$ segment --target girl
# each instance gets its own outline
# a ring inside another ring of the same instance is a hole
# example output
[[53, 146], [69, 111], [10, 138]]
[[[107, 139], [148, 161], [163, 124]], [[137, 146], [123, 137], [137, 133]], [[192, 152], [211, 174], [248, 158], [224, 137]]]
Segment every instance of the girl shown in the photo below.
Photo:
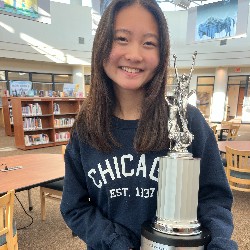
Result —
[[[80, 111], [72, 130], [70, 142], [67, 146], [65, 157], [66, 170], [61, 210], [64, 219], [73, 232], [86, 242], [89, 250], [117, 250], [140, 249], [140, 237], [141, 223], [155, 218], [158, 181], [158, 165], [159, 157], [167, 154], [169, 147], [168, 130], [168, 105], [165, 99], [165, 87], [169, 58], [169, 36], [167, 24], [164, 15], [155, 0], [114, 0], [108, 7], [102, 17], [94, 40], [92, 57], [91, 86], [90, 93]], [[199, 222], [210, 230], [212, 239], [208, 249], [237, 249], [236, 244], [230, 239], [233, 228], [231, 211], [232, 197], [222, 165], [214, 135], [201, 114], [196, 108], [189, 106], [187, 112], [189, 129], [194, 135], [194, 140], [189, 148], [195, 157], [202, 158], [201, 164], [198, 215]]]

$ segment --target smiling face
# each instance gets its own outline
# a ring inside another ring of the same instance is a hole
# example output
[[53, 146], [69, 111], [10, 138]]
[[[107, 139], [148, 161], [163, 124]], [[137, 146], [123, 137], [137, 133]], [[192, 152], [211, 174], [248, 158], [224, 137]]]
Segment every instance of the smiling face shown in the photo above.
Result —
[[138, 90], [153, 78], [156, 69], [159, 63], [159, 34], [156, 20], [150, 12], [140, 5], [136, 4], [123, 8], [117, 15], [115, 19], [114, 30], [114, 35], [112, 47], [108, 60], [103, 63], [104, 69], [107, 75], [113, 82], [115, 91], [130, 90]]

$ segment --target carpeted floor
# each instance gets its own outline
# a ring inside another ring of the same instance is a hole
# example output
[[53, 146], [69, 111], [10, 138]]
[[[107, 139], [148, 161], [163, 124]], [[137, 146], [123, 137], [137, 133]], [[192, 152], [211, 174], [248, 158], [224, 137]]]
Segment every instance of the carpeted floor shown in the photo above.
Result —
[[[16, 194], [27, 211], [33, 218], [33, 224], [26, 229], [18, 230], [18, 234], [19, 250], [86, 250], [86, 245], [78, 237], [72, 237], [71, 231], [65, 224], [59, 211], [60, 201], [48, 200], [46, 202], [46, 220], [42, 222], [41, 219], [39, 193], [39, 188], [33, 188], [32, 193], [33, 210], [29, 213], [28, 208], [28, 204], [27, 191], [23, 191]], [[232, 238], [239, 244], [239, 250], [250, 250], [250, 202], [249, 204], [250, 197], [250, 193], [245, 193], [235, 191], [237, 192], [233, 192], [234, 196], [233, 212], [235, 228]], [[15, 217], [17, 221], [17, 227], [19, 228], [24, 227], [30, 224], [31, 218], [26, 215], [17, 199], [15, 199]]]
[[[41, 220], [40, 204], [40, 196], [39, 187], [31, 190], [33, 207], [33, 211], [29, 211], [28, 199], [28, 195], [27, 191], [24, 191], [16, 193], [15, 206], [15, 216], [17, 223], [17, 228], [22, 228], [28, 226], [26, 229], [18, 230], [18, 234], [19, 250], [85, 250], [86, 246], [84, 242], [77, 237], [73, 237], [70, 229], [66, 225], [63, 220], [59, 211], [60, 201], [46, 199], [46, 220], [44, 221]], [[24, 211], [17, 199], [18, 198], [21, 202], [25, 209], [28, 213], [33, 219], [33, 223], [29, 226], [32, 220]]]
[[[19, 250], [86, 250], [86, 245], [78, 237], [72, 237], [71, 231], [65, 224], [60, 214], [59, 208], [60, 202], [53, 200], [46, 200], [46, 206], [47, 216], [46, 221], [42, 222], [40, 215], [40, 205], [39, 188], [33, 188], [32, 191], [33, 210], [30, 212], [28, 209], [28, 204], [27, 191], [18, 192], [17, 195], [29, 215], [33, 217], [33, 223], [25, 229], [18, 230], [18, 234]], [[246, 193], [235, 191], [233, 193], [234, 197], [233, 212], [235, 228], [232, 238], [239, 244], [239, 250], [250, 250], [250, 193]], [[4, 156], [20, 154], [45, 153], [61, 153], [61, 146], [25, 151], [20, 150], [15, 148], [14, 138], [5, 136], [3, 128], [0, 128], [0, 157]], [[15, 217], [17, 221], [17, 227], [20, 228], [30, 225], [31, 219], [23, 210], [17, 199], [15, 199]], [[242, 125], [239, 134], [239, 140], [250, 140], [250, 125]]]

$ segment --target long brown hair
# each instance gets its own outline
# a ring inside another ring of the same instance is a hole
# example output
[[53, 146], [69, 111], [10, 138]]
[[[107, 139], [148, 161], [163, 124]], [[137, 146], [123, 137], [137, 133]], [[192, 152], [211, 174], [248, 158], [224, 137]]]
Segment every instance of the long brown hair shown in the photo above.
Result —
[[97, 149], [105, 152], [109, 152], [115, 147], [119, 146], [119, 144], [112, 135], [111, 130], [111, 120], [116, 103], [116, 98], [113, 90], [113, 86], [112, 82], [106, 74], [103, 67], [103, 61], [108, 60], [112, 47], [115, 18], [118, 12], [123, 8], [135, 4], [139, 4], [149, 11], [154, 17], [158, 25], [159, 33], [159, 54], [160, 58], [158, 67], [156, 69], [154, 77], [144, 86], [145, 90], [145, 96], [142, 107], [142, 111], [134, 141], [134, 147], [138, 152], [155, 151], [166, 149], [169, 143], [167, 130], [168, 112], [168, 106], [165, 100], [165, 87], [169, 61], [169, 35], [167, 23], [163, 13], [159, 6], [155, 0], [113, 0], [103, 14], [96, 32], [93, 45], [91, 69], [91, 85], [89, 94], [80, 111], [73, 128], [77, 133], [80, 139], [86, 142]]

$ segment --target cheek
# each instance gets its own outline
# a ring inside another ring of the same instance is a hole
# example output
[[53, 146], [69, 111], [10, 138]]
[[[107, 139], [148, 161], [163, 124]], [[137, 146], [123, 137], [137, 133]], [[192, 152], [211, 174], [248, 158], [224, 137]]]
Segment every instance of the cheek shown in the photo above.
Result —
[[149, 68], [153, 69], [157, 68], [158, 64], [159, 66], [160, 60], [160, 55], [158, 50], [154, 50], [156, 51], [150, 51], [150, 53], [146, 53], [144, 54], [144, 58]]
[[117, 57], [115, 53], [111, 52], [107, 61], [103, 63], [104, 70], [106, 71], [111, 69], [116, 62], [118, 60], [116, 59]]
[[119, 54], [116, 52], [117, 51], [113, 49], [110, 54], [109, 59], [109, 63], [113, 63], [112, 64], [117, 62], [119, 58]]
[[103, 64], [107, 66], [109, 64], [111, 64], [115, 62], [115, 60], [116, 62], [118, 57], [119, 51], [120, 50], [117, 50], [116, 46], [113, 45], [109, 55], [108, 60]]
[[124, 57], [124, 52], [125, 54], [124, 48], [121, 48], [123, 47], [116, 45], [118, 44], [113, 44], [109, 57], [110, 62], [113, 63], [118, 63], [119, 60], [123, 57]]
[[160, 61], [159, 60], [159, 55], [154, 55], [156, 56], [150, 56], [148, 59], [148, 65], [149, 65], [151, 69], [154, 69], [158, 67], [156, 66], [158, 66]]
[[114, 66], [115, 68], [117, 64], [117, 60], [115, 55], [114, 54], [110, 54], [109, 59], [105, 62], [103, 64], [104, 70], [109, 77], [109, 73], [114, 70]]

